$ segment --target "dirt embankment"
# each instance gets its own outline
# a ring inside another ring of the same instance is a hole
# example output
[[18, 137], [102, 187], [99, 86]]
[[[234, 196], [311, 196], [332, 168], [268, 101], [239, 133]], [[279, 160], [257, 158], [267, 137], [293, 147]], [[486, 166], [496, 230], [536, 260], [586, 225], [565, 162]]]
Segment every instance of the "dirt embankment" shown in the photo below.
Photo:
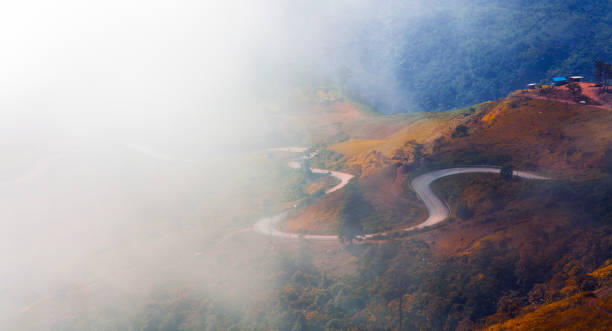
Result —
[[[606, 109], [612, 109], [612, 90], [605, 91], [602, 87], [595, 83], [591, 82], [580, 82], [559, 86], [552, 86], [544, 88], [539, 88], [532, 90], [523, 90], [513, 93], [512, 96], [527, 96], [538, 99], [560, 101], [575, 104], [581, 104], [599, 107]], [[572, 86], [578, 86], [579, 88], [572, 90]]]

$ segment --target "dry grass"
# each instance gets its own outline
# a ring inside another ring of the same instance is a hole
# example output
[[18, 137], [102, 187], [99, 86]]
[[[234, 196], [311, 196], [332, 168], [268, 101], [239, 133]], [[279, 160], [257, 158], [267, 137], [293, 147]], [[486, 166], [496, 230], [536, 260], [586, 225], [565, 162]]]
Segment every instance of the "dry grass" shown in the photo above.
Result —
[[606, 279], [612, 278], [612, 260], [607, 260], [605, 264], [600, 268], [597, 269], [590, 273], [588, 274], [591, 276], [601, 281], [608, 280]]
[[[445, 135], [449, 135], [454, 128], [469, 118], [465, 116], [466, 112], [462, 110], [453, 112], [414, 114], [408, 115], [394, 123], [395, 131], [387, 130], [387, 135], [381, 136], [381, 132], [377, 131], [371, 136], [364, 136], [371, 139], [364, 139], [363, 134], [356, 138], [331, 145], [328, 149], [345, 154], [344, 162], [345, 168], [361, 176], [365, 176], [382, 167], [393, 163], [392, 157], [397, 150], [404, 150], [409, 153], [413, 151], [416, 144], [424, 145], [426, 150], [431, 151], [434, 140]], [[402, 127], [398, 127], [398, 123], [402, 123]], [[361, 128], [368, 128], [364, 124]]]
[[448, 158], [452, 158], [461, 153], [472, 152], [510, 156], [515, 167], [522, 167], [528, 163], [550, 171], [557, 175], [562, 174], [571, 177], [592, 178], [598, 176], [602, 156], [606, 149], [612, 146], [612, 112], [601, 108], [571, 104], [557, 101], [523, 98], [510, 98], [501, 101], [485, 113], [481, 120], [470, 123], [472, 131], [468, 137], [453, 139], [440, 150]]
[[608, 330], [612, 328], [612, 319], [608, 315], [589, 304], [589, 300], [593, 300], [593, 298], [587, 297], [583, 294], [579, 294], [569, 298], [545, 305], [540, 307], [534, 311], [508, 321], [485, 328], [490, 331], [513, 330], [573, 330]]
[[349, 140], [331, 145], [329, 149], [343, 154], [348, 157], [353, 157], [367, 151], [374, 149], [379, 146], [384, 144], [388, 141], [384, 140], [377, 140], [355, 139], [349, 139]]

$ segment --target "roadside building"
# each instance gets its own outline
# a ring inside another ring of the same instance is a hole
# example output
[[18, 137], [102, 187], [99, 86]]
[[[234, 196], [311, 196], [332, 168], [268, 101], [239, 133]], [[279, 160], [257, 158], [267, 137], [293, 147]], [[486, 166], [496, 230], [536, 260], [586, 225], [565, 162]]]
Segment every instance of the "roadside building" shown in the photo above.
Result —
[[581, 76], [571, 76], [569, 80], [571, 81], [569, 82], [579, 82], [585, 77]]

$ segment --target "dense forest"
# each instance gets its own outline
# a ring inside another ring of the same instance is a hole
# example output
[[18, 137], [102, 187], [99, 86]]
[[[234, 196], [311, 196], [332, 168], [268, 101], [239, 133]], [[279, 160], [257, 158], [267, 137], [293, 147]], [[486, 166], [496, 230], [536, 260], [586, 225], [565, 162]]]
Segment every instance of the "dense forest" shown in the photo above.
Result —
[[592, 67], [596, 60], [610, 61], [612, 54], [612, 5], [609, 1], [541, 1], [438, 1], [420, 9], [419, 15], [411, 16], [409, 7], [397, 11], [397, 4], [391, 6], [396, 12], [381, 14], [392, 17], [384, 20], [374, 20], [363, 25], [358, 42], [353, 43], [355, 57], [347, 59], [348, 75], [346, 82], [356, 95], [366, 96], [362, 100], [387, 113], [393, 112], [447, 110], [501, 97], [532, 82], [548, 82], [553, 75], [583, 75], [589, 80], [594, 80]]

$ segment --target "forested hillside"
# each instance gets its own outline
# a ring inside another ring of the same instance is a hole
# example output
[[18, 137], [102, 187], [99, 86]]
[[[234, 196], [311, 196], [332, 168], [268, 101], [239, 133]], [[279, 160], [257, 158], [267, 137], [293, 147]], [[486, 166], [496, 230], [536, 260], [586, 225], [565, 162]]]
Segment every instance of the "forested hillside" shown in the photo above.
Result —
[[612, 3], [608, 1], [542, 1], [476, 1], [464, 2], [443, 0], [422, 5], [418, 9], [419, 15], [411, 14], [415, 5], [381, 5], [379, 17], [363, 25], [358, 42], [353, 43], [354, 56], [346, 62], [350, 73], [346, 84], [375, 108], [388, 112], [447, 110], [501, 97], [529, 82], [549, 81], [553, 75], [580, 74], [593, 81], [592, 69], [594, 61], [601, 59], [608, 62], [612, 57]]

